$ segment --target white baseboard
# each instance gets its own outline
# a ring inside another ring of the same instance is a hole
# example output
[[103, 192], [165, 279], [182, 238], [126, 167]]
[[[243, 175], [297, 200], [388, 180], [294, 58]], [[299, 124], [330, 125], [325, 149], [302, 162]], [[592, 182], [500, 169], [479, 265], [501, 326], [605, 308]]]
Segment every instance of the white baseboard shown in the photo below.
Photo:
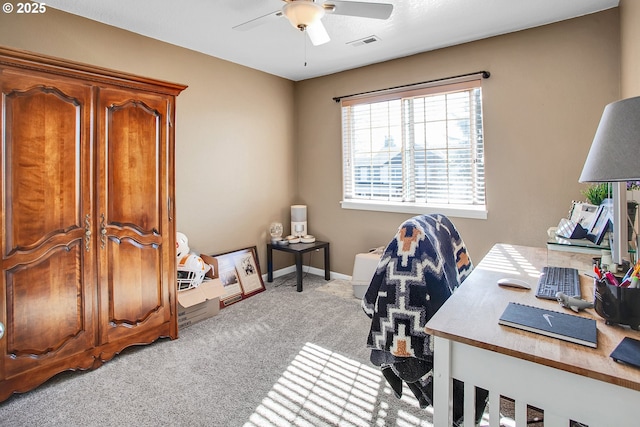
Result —
[[[303, 265], [303, 274], [311, 274], [323, 277], [325, 273], [324, 269], [313, 267]], [[273, 278], [277, 278], [290, 273], [294, 273], [296, 270], [295, 265], [293, 265], [288, 267], [273, 271]], [[330, 272], [330, 279], [333, 280], [334, 279], [351, 280], [351, 276], [350, 276], [335, 272]], [[263, 281], [266, 282], [267, 280], [267, 274], [263, 274]]]

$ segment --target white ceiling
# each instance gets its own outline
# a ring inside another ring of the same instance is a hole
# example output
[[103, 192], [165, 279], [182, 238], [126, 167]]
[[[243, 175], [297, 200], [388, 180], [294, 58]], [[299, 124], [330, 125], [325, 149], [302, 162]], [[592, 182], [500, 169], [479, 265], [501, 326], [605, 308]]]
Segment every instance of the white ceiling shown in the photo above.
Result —
[[[376, 2], [393, 3], [394, 9], [390, 18], [385, 20], [326, 14], [322, 20], [331, 40], [328, 44], [313, 46], [305, 35], [290, 25], [286, 18], [280, 17], [249, 31], [244, 32], [232, 29], [236, 25], [279, 10], [285, 3], [281, 0], [65, 0], [47, 0], [46, 7], [52, 7], [176, 45], [187, 48], [295, 81], [316, 77], [383, 61], [572, 18], [618, 6], [619, 0], [371, 0]], [[380, 41], [356, 47], [346, 43], [376, 35]], [[326, 0], [315, 0], [321, 4]]]

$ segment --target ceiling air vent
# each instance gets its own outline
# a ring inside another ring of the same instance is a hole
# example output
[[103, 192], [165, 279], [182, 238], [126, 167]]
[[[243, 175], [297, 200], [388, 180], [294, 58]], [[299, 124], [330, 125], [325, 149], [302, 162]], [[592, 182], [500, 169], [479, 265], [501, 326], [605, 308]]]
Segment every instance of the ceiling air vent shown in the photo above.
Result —
[[376, 35], [372, 35], [367, 37], [353, 41], [346, 43], [352, 46], [357, 47], [366, 45], [374, 43], [380, 41], [379, 37], [375, 36]]

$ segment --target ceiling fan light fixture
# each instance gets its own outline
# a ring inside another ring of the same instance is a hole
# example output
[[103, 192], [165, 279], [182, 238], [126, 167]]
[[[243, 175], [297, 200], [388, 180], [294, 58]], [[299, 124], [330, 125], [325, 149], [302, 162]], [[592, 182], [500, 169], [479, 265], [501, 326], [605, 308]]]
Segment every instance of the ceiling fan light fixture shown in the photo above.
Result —
[[294, 27], [303, 30], [307, 27], [319, 21], [325, 14], [323, 7], [315, 3], [311, 0], [294, 0], [286, 3], [283, 8], [283, 13]]

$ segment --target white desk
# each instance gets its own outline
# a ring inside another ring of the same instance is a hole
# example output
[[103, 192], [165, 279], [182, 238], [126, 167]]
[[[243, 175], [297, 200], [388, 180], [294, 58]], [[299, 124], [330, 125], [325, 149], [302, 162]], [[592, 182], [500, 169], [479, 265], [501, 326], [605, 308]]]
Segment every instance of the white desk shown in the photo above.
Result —
[[[556, 301], [538, 300], [534, 295], [538, 273], [547, 263], [547, 249], [497, 244], [478, 265], [463, 284], [426, 325], [427, 331], [434, 336], [434, 423], [436, 427], [452, 425], [451, 415], [452, 377], [465, 382], [465, 426], [473, 426], [473, 385], [489, 390], [490, 426], [499, 427], [499, 403], [500, 395], [514, 399], [516, 403], [516, 422], [518, 426], [526, 426], [526, 406], [530, 405], [544, 410], [544, 427], [568, 427], [570, 419], [595, 427], [606, 427], [640, 425], [640, 370], [614, 362], [609, 355], [625, 335], [640, 339], [640, 332], [617, 326], [609, 326], [591, 309], [580, 314], [597, 319], [598, 345], [595, 349], [500, 325], [498, 319], [510, 301], [563, 311]], [[497, 279], [510, 276], [527, 280], [533, 288], [529, 291], [497, 287]], [[593, 300], [593, 279], [581, 275], [583, 299]], [[570, 253], [563, 253], [567, 258], [567, 265], [574, 266], [578, 263]], [[582, 264], [582, 272], [591, 266]]]

